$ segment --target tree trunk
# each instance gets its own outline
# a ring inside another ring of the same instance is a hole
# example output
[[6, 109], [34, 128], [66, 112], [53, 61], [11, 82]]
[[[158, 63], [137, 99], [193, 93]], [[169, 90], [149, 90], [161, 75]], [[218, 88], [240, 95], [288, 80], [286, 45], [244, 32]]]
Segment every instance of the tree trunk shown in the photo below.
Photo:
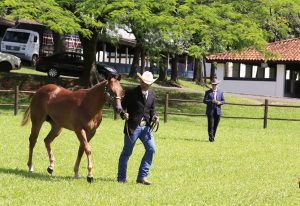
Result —
[[216, 62], [212, 62], [211, 65], [211, 71], [210, 78], [211, 80], [216, 77], [216, 73], [214, 72], [216, 72], [217, 64]]
[[168, 61], [168, 55], [164, 55], [166, 56], [160, 61], [159, 70], [159, 80], [164, 82], [167, 81], [167, 77]]
[[196, 61], [194, 57], [193, 59], [193, 81], [196, 82], [197, 80], [197, 76], [199, 71], [195, 68], [197, 68], [195, 64], [196, 64]]
[[204, 81], [205, 85], [207, 83], [206, 79], [207, 75], [206, 68], [207, 70], [206, 65], [206, 60], [204, 56], [203, 59], [203, 67]]
[[171, 65], [171, 81], [177, 82], [178, 78], [178, 64], [179, 58], [177, 53], [176, 55], [175, 53], [174, 58], [172, 58]]
[[140, 73], [143, 74], [145, 70], [145, 65], [146, 61], [145, 60], [146, 56], [146, 52], [144, 48], [142, 48], [141, 51], [141, 64]]
[[80, 76], [80, 81], [82, 85], [87, 86], [89, 85], [90, 81], [90, 75], [93, 74], [93, 75], [98, 73], [94, 70], [96, 70], [96, 49], [98, 37], [98, 32], [97, 30], [93, 30], [92, 36], [89, 38], [80, 35], [80, 38], [83, 50], [84, 62], [85, 67], [82, 76]]
[[154, 62], [150, 60], [150, 67], [149, 71], [154, 75]]
[[194, 81], [198, 84], [202, 85], [204, 84], [203, 77], [203, 72], [202, 74], [203, 68], [203, 64], [202, 59], [198, 58], [195, 59], [194, 75]]
[[53, 53], [56, 54], [54, 53], [58, 53], [66, 51], [65, 43], [64, 39], [64, 35], [60, 34], [56, 32], [53, 32], [53, 39], [54, 45], [54, 49]]
[[195, 61], [195, 66], [194, 70], [195, 76], [194, 75], [195, 81], [198, 85], [199, 84], [200, 76], [201, 76], [201, 72], [200, 63], [201, 65], [200, 59], [196, 58]]
[[132, 63], [129, 74], [129, 77], [131, 77], [135, 78], [138, 70], [139, 64], [140, 55], [141, 51], [141, 46], [138, 44], [137, 43], [134, 51], [134, 55]]
[[199, 72], [198, 76], [199, 78], [197, 80], [198, 84], [203, 85], [204, 85], [203, 74], [203, 60], [201, 57], [199, 60]]

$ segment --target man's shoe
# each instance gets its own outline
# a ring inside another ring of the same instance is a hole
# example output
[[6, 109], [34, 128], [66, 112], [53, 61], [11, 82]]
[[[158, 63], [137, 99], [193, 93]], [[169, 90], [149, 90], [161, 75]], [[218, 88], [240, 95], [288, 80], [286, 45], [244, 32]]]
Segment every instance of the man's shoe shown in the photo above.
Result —
[[137, 179], [136, 182], [137, 183], [145, 185], [151, 185], [151, 182], [148, 181], [147, 178], [143, 177], [145, 178]]
[[118, 179], [117, 181], [120, 183], [126, 183], [128, 181], [125, 179]]
[[214, 138], [209, 137], [209, 141], [212, 142], [214, 142]]

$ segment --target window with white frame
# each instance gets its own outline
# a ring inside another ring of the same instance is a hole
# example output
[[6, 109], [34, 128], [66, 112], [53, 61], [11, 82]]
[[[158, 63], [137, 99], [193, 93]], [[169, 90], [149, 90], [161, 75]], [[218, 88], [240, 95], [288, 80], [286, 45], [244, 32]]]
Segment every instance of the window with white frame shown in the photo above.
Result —
[[275, 80], [276, 78], [276, 65], [272, 65], [262, 64], [263, 65], [255, 64], [248, 64], [236, 63], [228, 62], [226, 65], [225, 74], [225, 78], [230, 79], [236, 79], [257, 80]]

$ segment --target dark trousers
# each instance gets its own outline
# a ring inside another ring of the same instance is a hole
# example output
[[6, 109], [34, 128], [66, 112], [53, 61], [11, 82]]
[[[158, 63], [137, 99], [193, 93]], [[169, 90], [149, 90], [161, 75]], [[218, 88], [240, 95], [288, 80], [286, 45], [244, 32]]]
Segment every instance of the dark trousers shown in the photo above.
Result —
[[215, 136], [217, 129], [220, 119], [220, 114], [219, 116], [215, 110], [213, 113], [214, 114], [207, 115], [208, 125], [208, 132], [209, 138], [213, 140], [215, 137]]

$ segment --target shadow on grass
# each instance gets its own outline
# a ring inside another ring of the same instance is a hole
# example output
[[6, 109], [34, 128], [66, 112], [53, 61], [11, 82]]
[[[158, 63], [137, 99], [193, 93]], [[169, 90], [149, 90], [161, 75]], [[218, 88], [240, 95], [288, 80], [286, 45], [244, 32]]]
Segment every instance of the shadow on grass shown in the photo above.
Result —
[[171, 141], [175, 140], [178, 141], [179, 140], [183, 141], [198, 142], [209, 142], [208, 138], [207, 140], [201, 139], [196, 139], [182, 138], [169, 138], [161, 137], [158, 139], [169, 140], [173, 140]]
[[72, 177], [67, 177], [69, 176], [64, 177], [60, 176], [52, 176], [47, 174], [43, 174], [32, 172], [30, 172], [26, 170], [15, 168], [17, 169], [7, 168], [0, 168], [0, 173], [5, 174], [10, 174], [19, 176], [29, 178], [41, 180], [46, 181], [51, 181], [68, 180], [74, 180], [74, 178]]
[[[0, 168], [0, 174], [6, 174], [15, 175], [27, 178], [35, 179], [45, 181], [52, 181], [50, 182], [57, 181], [74, 181], [79, 180], [71, 176], [56, 176], [48, 174], [44, 174], [32, 172], [26, 171], [28, 170], [21, 169], [15, 168], [17, 169], [7, 168]], [[116, 180], [110, 177], [101, 177], [99, 178], [94, 178], [95, 183], [96, 182], [98, 181], [105, 182], [115, 182]], [[82, 177], [78, 179], [85, 179], [85, 177]]]

